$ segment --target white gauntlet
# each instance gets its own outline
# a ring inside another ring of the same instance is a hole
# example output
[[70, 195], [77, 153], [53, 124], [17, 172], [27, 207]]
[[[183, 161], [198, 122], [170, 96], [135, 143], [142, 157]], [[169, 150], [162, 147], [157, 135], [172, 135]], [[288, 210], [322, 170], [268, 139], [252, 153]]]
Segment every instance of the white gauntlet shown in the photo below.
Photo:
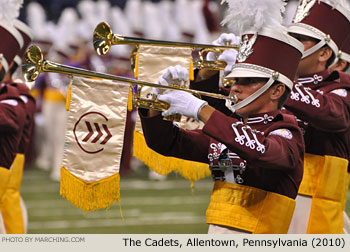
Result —
[[183, 91], [172, 90], [168, 90], [163, 93], [164, 94], [158, 95], [158, 99], [170, 104], [170, 108], [166, 111], [162, 112], [162, 114], [164, 117], [175, 114], [180, 114], [189, 117], [193, 118], [199, 121], [199, 113], [202, 107], [209, 103], [207, 103], [207, 102], [197, 98], [191, 94], [187, 92]]
[[[172, 66], [168, 67], [165, 71], [158, 79], [158, 84], [162, 85], [163, 86], [169, 86], [170, 84], [174, 84], [175, 81], [180, 81], [187, 82], [189, 79], [189, 74], [188, 69], [185, 68], [179, 65], [174, 66], [176, 67]], [[163, 93], [165, 89], [155, 88], [153, 88], [152, 92], [156, 95]]]
[[[230, 73], [234, 64], [235, 64], [237, 55], [239, 53], [234, 49], [228, 49], [230, 50], [225, 50], [223, 53], [219, 54], [213, 52], [209, 52], [207, 55], [206, 59], [209, 61], [215, 61], [217, 60], [226, 62], [226, 66], [224, 70], [224, 74], [226, 75]], [[217, 40], [213, 41], [212, 44], [220, 46], [235, 45], [239, 45], [240, 41], [240, 37], [236, 36], [232, 33], [226, 34], [228, 33], [224, 33], [220, 35], [220, 36]]]

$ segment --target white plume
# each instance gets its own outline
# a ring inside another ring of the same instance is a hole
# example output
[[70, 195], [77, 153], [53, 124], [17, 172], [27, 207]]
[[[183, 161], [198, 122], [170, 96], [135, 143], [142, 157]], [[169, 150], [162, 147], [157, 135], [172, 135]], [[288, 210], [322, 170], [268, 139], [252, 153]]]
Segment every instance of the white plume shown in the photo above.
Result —
[[281, 13], [283, 13], [285, 8], [285, 3], [281, 0], [222, 0], [221, 4], [227, 2], [229, 8], [226, 16], [221, 24], [223, 25], [228, 24], [230, 31], [237, 35], [241, 36], [247, 31], [258, 31], [263, 28], [270, 28], [275, 29], [281, 31], [286, 31], [286, 28], [282, 24], [283, 19]]
[[91, 0], [83, 0], [78, 3], [77, 8], [79, 12], [83, 19], [87, 20], [91, 19], [95, 19], [95, 3]]
[[[350, 1], [348, 0], [322, 0], [322, 2], [326, 3], [334, 8], [342, 7], [349, 11], [350, 11]], [[318, 1], [320, 4], [320, 0]]]
[[18, 18], [19, 14], [19, 10], [22, 6], [23, 2], [23, 0], [0, 0], [0, 7], [1, 5], [0, 12], [0, 21], [6, 21], [11, 23], [14, 19]]
[[110, 22], [110, 15], [111, 5], [108, 1], [104, 0], [100, 0], [96, 2], [96, 5], [97, 15], [100, 20], [100, 22], [104, 21], [106, 22]]
[[37, 2], [30, 2], [27, 6], [27, 17], [28, 23], [32, 30], [33, 30], [35, 39], [40, 40], [44, 40], [49, 39], [50, 35], [47, 31], [45, 23], [46, 25], [47, 23], [47, 19], [45, 11], [43, 7]]
[[75, 9], [68, 7], [70, 8], [65, 8], [62, 12], [57, 24], [56, 40], [55, 41], [58, 47], [64, 45], [74, 44], [76, 41], [77, 29], [78, 19], [79, 21], [78, 15]]

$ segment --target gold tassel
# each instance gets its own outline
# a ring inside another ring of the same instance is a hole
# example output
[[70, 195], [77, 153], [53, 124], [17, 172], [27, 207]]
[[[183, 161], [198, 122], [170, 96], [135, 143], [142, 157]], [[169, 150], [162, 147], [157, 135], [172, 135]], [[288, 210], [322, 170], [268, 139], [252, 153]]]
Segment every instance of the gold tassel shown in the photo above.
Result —
[[134, 131], [134, 156], [144, 162], [149, 168], [162, 175], [165, 175], [173, 171], [180, 173], [183, 177], [193, 182], [211, 175], [208, 164], [198, 162], [190, 161], [172, 157], [166, 157], [154, 151], [148, 147], [145, 141], [143, 134], [138, 131]]
[[138, 52], [137, 52], [135, 57], [135, 61], [134, 74], [135, 79], [139, 78], [138, 77], [138, 70], [139, 56]]
[[76, 206], [84, 211], [92, 211], [108, 207], [117, 201], [120, 202], [120, 174], [118, 173], [107, 178], [98, 181], [92, 182], [86, 182], [77, 177], [72, 174], [63, 166], [62, 165], [61, 169], [60, 194], [69, 201]]
[[189, 77], [190, 81], [193, 81], [194, 79], [194, 71], [193, 62], [193, 58], [191, 55], [190, 62]]
[[128, 106], [127, 108], [129, 112], [132, 111], [133, 107], [132, 96], [133, 96], [132, 92], [132, 88], [130, 86], [129, 90], [128, 99]]
[[70, 76], [70, 80], [69, 85], [67, 92], [66, 101], [66, 111], [69, 111], [70, 107], [71, 96], [72, 80], [72, 76]]

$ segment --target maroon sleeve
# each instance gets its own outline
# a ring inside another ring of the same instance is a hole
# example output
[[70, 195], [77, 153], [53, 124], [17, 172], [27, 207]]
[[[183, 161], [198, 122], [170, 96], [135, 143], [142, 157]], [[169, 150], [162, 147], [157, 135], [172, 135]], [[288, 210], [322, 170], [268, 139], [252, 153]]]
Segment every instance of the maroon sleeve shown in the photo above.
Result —
[[161, 115], [152, 117], [146, 117], [147, 110], [139, 109], [139, 114], [141, 119], [142, 127], [146, 142], [149, 147], [160, 154], [167, 156], [171, 156], [188, 160], [206, 163], [208, 163], [208, 155], [209, 137], [203, 134], [201, 130], [182, 130], [171, 122], [163, 120]]
[[30, 97], [28, 97], [28, 99], [25, 103], [25, 110], [26, 114], [25, 117], [25, 121], [23, 130], [19, 146], [19, 153], [24, 153], [26, 152], [32, 138], [34, 123], [34, 115], [36, 107], [36, 105], [35, 100]]
[[6, 99], [0, 101], [0, 132], [4, 133], [7, 132], [11, 133], [19, 131], [20, 129], [19, 125], [23, 124], [18, 121], [21, 119], [23, 119], [22, 110], [23, 109], [20, 105], [18, 100], [14, 99]]
[[293, 87], [293, 91], [284, 106], [293, 113], [300, 119], [309, 123], [313, 127], [323, 131], [342, 132], [349, 129], [350, 123], [350, 93], [348, 89], [344, 97], [338, 95], [330, 92], [323, 94], [321, 92], [309, 89], [297, 84]]
[[[302, 136], [301, 132], [296, 123], [292, 125], [293, 124], [282, 122], [274, 122], [267, 133], [257, 131], [246, 125], [234, 118], [226, 116], [219, 111], [215, 111], [203, 128], [203, 132], [220, 142], [224, 143], [230, 150], [236, 153], [242, 158], [248, 161], [251, 166], [266, 167], [273, 169], [279, 169], [283, 170], [288, 169], [294, 169], [299, 161], [303, 158], [301, 148], [299, 143], [303, 144]], [[287, 129], [290, 134], [285, 137], [274, 134], [270, 135], [268, 133], [278, 129]]]

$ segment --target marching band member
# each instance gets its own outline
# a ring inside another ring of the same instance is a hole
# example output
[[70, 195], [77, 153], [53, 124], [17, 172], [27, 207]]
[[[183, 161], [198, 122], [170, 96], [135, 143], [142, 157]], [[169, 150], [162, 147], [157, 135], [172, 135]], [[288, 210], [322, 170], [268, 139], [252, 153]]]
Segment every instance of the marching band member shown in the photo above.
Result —
[[20, 194], [20, 188], [25, 160], [26, 160], [25, 156], [32, 138], [32, 134], [34, 129], [34, 114], [36, 110], [35, 98], [30, 93], [29, 88], [19, 80], [13, 80], [12, 75], [21, 64], [25, 52], [33, 37], [31, 29], [24, 23], [18, 20], [14, 20], [13, 24], [18, 31], [20, 32], [24, 42], [23, 46], [14, 59], [4, 81], [7, 84], [17, 89], [25, 105], [25, 113], [24, 126], [18, 148], [17, 154], [11, 168], [11, 176], [4, 196], [3, 203], [0, 209], [4, 219], [4, 225], [8, 234], [22, 234], [26, 232], [27, 222], [27, 215], [26, 208]]
[[[348, 36], [348, 37], [343, 43], [340, 49], [341, 52], [338, 55], [338, 61], [330, 70], [331, 72], [336, 71], [338, 71], [340, 75], [340, 82], [350, 84], [350, 76], [348, 70], [349, 70], [350, 60], [350, 36]], [[344, 233], [349, 235], [350, 231], [350, 219], [344, 209], [343, 213], [344, 219]], [[344, 197], [344, 205], [345, 205], [347, 197]], [[348, 166], [348, 172], [350, 172], [350, 166]]]
[[[227, 78], [236, 81], [231, 88], [230, 96], [236, 96], [238, 104], [227, 101], [226, 105], [232, 113], [228, 116], [216, 110], [205, 102], [183, 91], [165, 91], [157, 98], [170, 104], [170, 108], [162, 113], [144, 109], [139, 109], [143, 130], [148, 146], [163, 155], [176, 157], [199, 162], [209, 163], [215, 183], [206, 215], [210, 233], [286, 233], [294, 210], [296, 196], [302, 176], [304, 147], [302, 134], [293, 115], [281, 114], [280, 109], [293, 86], [293, 81], [303, 50], [302, 44], [287, 34], [281, 24], [282, 20], [280, 12], [284, 4], [278, 0], [251, 1], [228, 1], [230, 13], [224, 21], [233, 23], [238, 26], [236, 34], [242, 35], [242, 42], [237, 58], [239, 63], [234, 65]], [[162, 116], [168, 116], [177, 113], [199, 120], [206, 124], [202, 130], [182, 130], [172, 123], [162, 120]], [[175, 79], [188, 80], [188, 72], [180, 66], [169, 68], [159, 79], [159, 83], [165, 86]], [[244, 19], [245, 23], [240, 26], [243, 17], [238, 13], [245, 13]], [[256, 15], [263, 19], [255, 20]]]
[[21, 99], [18, 90], [14, 87], [5, 84], [1, 84], [0, 89], [0, 160], [0, 206], [2, 206], [4, 202], [5, 195], [7, 187], [10, 181], [12, 175], [10, 169], [13, 162], [18, 151], [19, 143], [22, 133], [24, 126], [25, 111], [25, 107], [24, 103]]
[[293, 113], [298, 119], [304, 134], [305, 145], [304, 176], [299, 191], [296, 208], [289, 233], [343, 233], [343, 210], [349, 179], [347, 171], [350, 154], [350, 102], [349, 83], [344, 83], [339, 72], [329, 70], [336, 62], [339, 48], [346, 38], [350, 27], [350, 1], [346, 0], [336, 1], [331, 0], [311, 1], [302, 0], [299, 5], [293, 22], [288, 29], [290, 33], [304, 44], [305, 51], [297, 72], [297, 83], [293, 88], [290, 97], [285, 104], [285, 108]]
[[[0, 206], [3, 204], [4, 196], [11, 175], [10, 169], [18, 149], [19, 140], [21, 136], [24, 125], [24, 104], [20, 97], [16, 88], [0, 83], [0, 164]], [[0, 12], [6, 12], [6, 16], [4, 13], [0, 13], [0, 33], [1, 37], [0, 44], [0, 81], [2, 82], [9, 68], [11, 63], [20, 49], [23, 45], [23, 40], [21, 34], [16, 30], [12, 24], [12, 22], [18, 15], [22, 1], [17, 1], [7, 8], [2, 8]], [[1, 212], [0, 215], [0, 233], [7, 233], [3, 226], [1, 225], [3, 222]]]

